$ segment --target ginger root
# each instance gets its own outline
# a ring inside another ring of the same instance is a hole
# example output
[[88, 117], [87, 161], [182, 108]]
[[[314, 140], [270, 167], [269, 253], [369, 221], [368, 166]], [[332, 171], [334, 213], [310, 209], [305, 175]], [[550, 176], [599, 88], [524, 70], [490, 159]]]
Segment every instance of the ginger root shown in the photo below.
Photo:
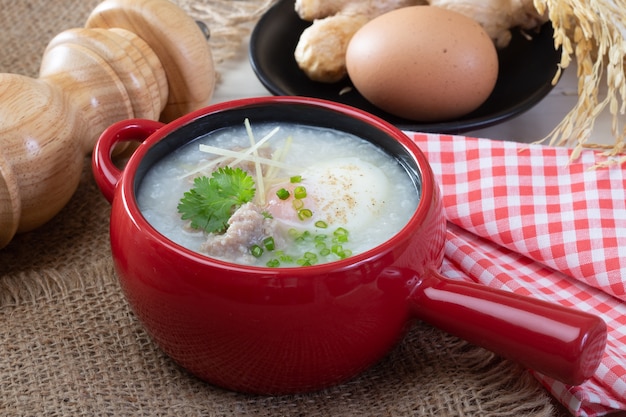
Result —
[[534, 6], [533, 0], [429, 0], [431, 6], [441, 7], [450, 10], [463, 14], [477, 21], [485, 30], [493, 40], [497, 48], [503, 48], [507, 46], [511, 39], [511, 34], [510, 29], [516, 27], [528, 30], [534, 29], [548, 21], [547, 13], [540, 14]]
[[345, 77], [347, 73], [346, 69], [345, 56], [349, 41], [357, 30], [361, 28], [368, 20], [365, 16], [358, 15], [352, 16], [338, 14], [331, 17], [315, 20], [311, 26], [304, 30], [294, 52], [294, 56], [299, 66], [311, 80], [329, 83], [336, 82]]
[[348, 44], [353, 35], [367, 22], [384, 13], [402, 7], [424, 4], [425, 0], [330, 0], [296, 0], [295, 9], [299, 16], [304, 20], [313, 21], [313, 24], [303, 31], [293, 54], [298, 65], [311, 80], [328, 83], [337, 82], [346, 76], [345, 56]]
[[547, 20], [546, 15], [540, 15], [534, 7], [533, 0], [369, 0], [295, 0], [295, 10], [303, 20], [312, 21], [312, 25], [303, 31], [294, 54], [297, 64], [311, 80], [330, 83], [339, 81], [346, 75], [345, 56], [348, 44], [354, 33], [370, 20], [384, 13], [403, 7], [419, 5], [430, 5], [453, 10], [472, 18], [482, 25], [499, 48], [507, 46], [511, 37], [510, 28], [519, 26], [525, 29], [531, 29], [539, 26]]

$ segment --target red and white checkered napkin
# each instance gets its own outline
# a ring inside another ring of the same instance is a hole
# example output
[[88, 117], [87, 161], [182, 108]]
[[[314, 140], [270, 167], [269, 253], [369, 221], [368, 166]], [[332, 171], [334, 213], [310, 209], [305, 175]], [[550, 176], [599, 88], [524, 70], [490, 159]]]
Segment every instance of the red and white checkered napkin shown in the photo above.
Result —
[[600, 366], [594, 377], [580, 386], [568, 386], [537, 373], [535, 375], [553, 395], [575, 415], [598, 416], [616, 410], [626, 410], [626, 167], [613, 166], [608, 168], [589, 169], [605, 158], [595, 151], [583, 151], [579, 159], [570, 162], [571, 149], [463, 137], [406, 132], [426, 154], [442, 190], [448, 229], [443, 274], [451, 278], [473, 280], [494, 287], [547, 300], [593, 313], [603, 318], [609, 330], [607, 347]]

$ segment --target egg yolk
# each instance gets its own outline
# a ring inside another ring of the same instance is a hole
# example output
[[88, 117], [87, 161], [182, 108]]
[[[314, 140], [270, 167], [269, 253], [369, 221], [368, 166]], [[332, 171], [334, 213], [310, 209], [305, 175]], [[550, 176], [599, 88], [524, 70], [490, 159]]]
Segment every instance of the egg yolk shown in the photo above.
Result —
[[[290, 226], [309, 227], [316, 222], [322, 221], [330, 227], [344, 227], [351, 231], [365, 227], [376, 219], [384, 208], [390, 186], [389, 181], [381, 169], [356, 157], [349, 157], [330, 160], [315, 164], [305, 169], [301, 174], [302, 180], [298, 183], [287, 182], [276, 185], [269, 190], [267, 198], [268, 204], [267, 209], [275, 219]], [[306, 190], [306, 197], [296, 201], [294, 190], [299, 186]], [[277, 191], [283, 188], [289, 192], [289, 197], [284, 199], [278, 198]], [[310, 217], [298, 213], [302, 209], [310, 210]]]

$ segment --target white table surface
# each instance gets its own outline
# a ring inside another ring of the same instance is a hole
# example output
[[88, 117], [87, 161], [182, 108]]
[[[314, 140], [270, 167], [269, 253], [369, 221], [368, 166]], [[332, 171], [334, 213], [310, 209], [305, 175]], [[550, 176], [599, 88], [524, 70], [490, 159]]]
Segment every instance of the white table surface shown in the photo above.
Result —
[[[548, 95], [534, 107], [518, 116], [497, 125], [482, 129], [465, 133], [466, 136], [515, 141], [529, 143], [545, 138], [573, 107], [577, 100], [577, 83], [575, 61], [570, 67], [566, 70], [558, 83]], [[218, 65], [217, 69], [220, 74], [220, 78], [211, 102], [216, 103], [234, 99], [271, 95], [259, 81], [251, 68], [248, 57], [248, 44], [247, 39], [241, 46], [235, 57]], [[612, 144], [614, 140], [610, 132], [611, 118], [606, 110], [596, 122], [592, 137], [594, 143]]]

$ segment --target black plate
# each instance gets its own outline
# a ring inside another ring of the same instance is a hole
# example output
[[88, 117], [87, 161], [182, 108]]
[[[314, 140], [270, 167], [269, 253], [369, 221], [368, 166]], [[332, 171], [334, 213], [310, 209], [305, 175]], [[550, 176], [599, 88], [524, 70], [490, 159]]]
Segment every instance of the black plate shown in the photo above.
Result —
[[552, 36], [553, 32], [550, 23], [543, 25], [538, 33], [532, 33], [532, 41], [518, 31], [513, 31], [513, 38], [508, 47], [499, 51], [499, 76], [494, 90], [486, 102], [473, 112], [459, 119], [434, 123], [421, 123], [393, 116], [370, 104], [353, 88], [347, 93], [339, 94], [346, 87], [354, 87], [348, 78], [336, 83], [328, 84], [311, 81], [298, 67], [293, 55], [301, 33], [311, 23], [301, 20], [294, 9], [294, 0], [281, 0], [262, 16], [252, 32], [250, 42], [250, 60], [253, 70], [263, 85], [274, 95], [291, 95], [321, 98], [354, 106], [379, 116], [404, 130], [456, 134], [497, 124], [518, 115], [534, 106], [548, 94], [553, 86], [551, 82], [557, 70], [557, 65], [560, 61], [560, 51], [555, 50]]

